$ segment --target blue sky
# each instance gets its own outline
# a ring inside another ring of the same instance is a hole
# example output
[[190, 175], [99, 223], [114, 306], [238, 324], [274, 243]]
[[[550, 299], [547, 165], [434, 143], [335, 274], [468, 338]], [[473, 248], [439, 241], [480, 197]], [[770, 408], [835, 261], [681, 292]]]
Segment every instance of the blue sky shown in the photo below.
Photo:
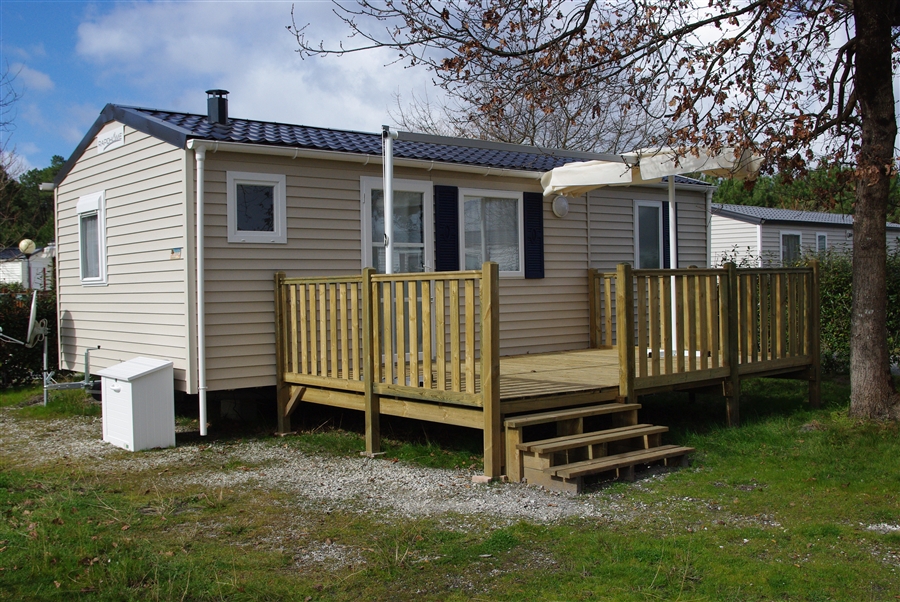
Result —
[[427, 71], [392, 65], [389, 51], [302, 60], [296, 52], [296, 41], [284, 28], [291, 23], [292, 3], [299, 24], [311, 23], [312, 38], [338, 41], [347, 32], [331, 17], [329, 1], [257, 1], [87, 2], [0, 0], [0, 62], [18, 74], [12, 86], [21, 97], [14, 107], [15, 129], [6, 143], [22, 159], [22, 169], [47, 166], [55, 153], [68, 158], [107, 102], [198, 113], [205, 113], [206, 89], [223, 88], [230, 91], [230, 115], [239, 117], [378, 132], [382, 123], [392, 123], [388, 110], [395, 106], [394, 94], [408, 100], [412, 94], [438, 97]]

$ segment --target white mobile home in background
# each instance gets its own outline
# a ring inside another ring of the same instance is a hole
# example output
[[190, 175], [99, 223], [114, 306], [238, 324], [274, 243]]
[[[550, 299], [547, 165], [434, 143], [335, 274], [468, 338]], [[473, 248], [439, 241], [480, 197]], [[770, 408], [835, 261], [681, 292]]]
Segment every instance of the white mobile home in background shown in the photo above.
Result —
[[27, 257], [17, 248], [4, 249], [0, 255], [0, 282], [7, 283], [15, 283], [29, 289], [46, 290], [52, 286], [52, 282], [54, 269], [53, 262], [55, 255], [55, 244], [51, 243], [45, 247], [37, 250]]
[[[730, 259], [740, 263], [764, 266], [776, 265], [797, 260], [805, 253], [832, 250], [852, 250], [853, 244], [852, 231], [853, 219], [850, 215], [738, 205], [713, 204], [711, 212], [711, 264], [719, 265]], [[887, 242], [889, 250], [900, 240], [900, 224], [887, 223]]]

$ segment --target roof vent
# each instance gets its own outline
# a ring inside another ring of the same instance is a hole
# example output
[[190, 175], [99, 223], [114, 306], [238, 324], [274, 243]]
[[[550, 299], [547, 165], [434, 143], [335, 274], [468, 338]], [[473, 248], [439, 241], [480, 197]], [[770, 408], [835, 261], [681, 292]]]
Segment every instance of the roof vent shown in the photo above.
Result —
[[218, 124], [227, 125], [228, 121], [228, 102], [227, 95], [230, 93], [226, 90], [218, 89], [214, 89], [205, 91], [209, 95], [207, 100], [208, 106], [208, 121], [212, 124]]

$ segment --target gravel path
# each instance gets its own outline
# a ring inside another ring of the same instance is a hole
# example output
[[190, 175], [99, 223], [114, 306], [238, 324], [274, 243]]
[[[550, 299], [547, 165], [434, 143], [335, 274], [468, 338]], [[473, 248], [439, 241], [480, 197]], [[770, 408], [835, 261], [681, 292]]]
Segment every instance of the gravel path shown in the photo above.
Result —
[[[174, 448], [133, 453], [125, 451], [102, 441], [101, 419], [77, 417], [55, 420], [19, 420], [14, 409], [1, 409], [0, 414], [0, 453], [15, 465], [35, 466], [73, 460], [92, 471], [112, 473], [139, 473], [146, 470], [148, 475], [170, 486], [195, 485], [210, 488], [275, 488], [297, 495], [298, 502], [313, 504], [319, 509], [336, 509], [401, 518], [435, 517], [453, 526], [464, 527], [470, 518], [500, 524], [523, 520], [545, 523], [576, 517], [615, 520], [627, 520], [648, 509], [624, 500], [624, 496], [601, 491], [575, 496], [516, 483], [485, 485], [472, 483], [470, 471], [425, 468], [382, 459], [312, 455], [270, 441], [252, 440], [236, 443], [203, 442], [180, 444]], [[641, 486], [665, 477], [667, 473], [662, 470], [643, 479]], [[167, 475], [165, 468], [182, 468]], [[182, 467], [191, 465], [197, 468], [185, 471]]]

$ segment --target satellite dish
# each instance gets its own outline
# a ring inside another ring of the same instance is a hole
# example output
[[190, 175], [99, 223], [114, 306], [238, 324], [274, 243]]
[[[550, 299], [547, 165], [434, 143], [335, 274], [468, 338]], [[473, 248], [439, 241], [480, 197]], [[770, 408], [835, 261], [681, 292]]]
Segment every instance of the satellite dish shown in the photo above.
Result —
[[39, 342], [43, 340], [47, 332], [47, 324], [46, 320], [37, 321], [37, 291], [34, 291], [32, 299], [25, 346], [29, 348], [33, 347]]

